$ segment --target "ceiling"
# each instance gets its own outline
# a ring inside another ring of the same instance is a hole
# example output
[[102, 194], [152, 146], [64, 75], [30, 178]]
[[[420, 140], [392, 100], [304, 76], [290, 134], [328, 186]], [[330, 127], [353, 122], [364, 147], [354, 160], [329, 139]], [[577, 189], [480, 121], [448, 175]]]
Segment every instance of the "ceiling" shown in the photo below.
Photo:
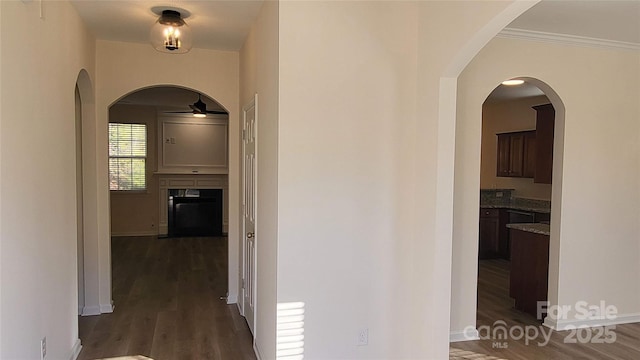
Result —
[[564, 0], [560, 1], [544, 0], [534, 6], [518, 18], [509, 24], [507, 28], [511, 28], [585, 37], [631, 43], [640, 45], [640, 0], [628, 0], [624, 1], [612, 0], [601, 1], [591, 0]]
[[[194, 47], [201, 48], [237, 51], [241, 48], [252, 24], [259, 13], [263, 0], [217, 0], [213, 1], [193, 0], [120, 0], [116, 1], [98, 0], [70, 0], [89, 28], [98, 39], [144, 43], [148, 43], [149, 30], [158, 17], [151, 9], [155, 7], [182, 8], [191, 14], [186, 20], [193, 30], [194, 38]], [[510, 24], [508, 28], [538, 31], [619, 41], [640, 44], [640, 0], [543, 0]]]
[[[120, 99], [116, 104], [128, 104], [152, 106], [156, 107], [160, 111], [166, 110], [177, 111], [191, 111], [189, 106], [198, 100], [198, 93], [188, 89], [170, 86], [162, 86], [143, 89], [132, 93]], [[214, 100], [202, 94], [201, 100], [206, 104], [207, 110], [221, 110], [226, 111]]]
[[[257, 16], [263, 3], [262, 0], [217, 0], [213, 1], [193, 0], [120, 0], [116, 1], [98, 0], [70, 0], [92, 33], [99, 39], [144, 43], [148, 43], [149, 30], [157, 19], [157, 15], [151, 9], [155, 7], [180, 8], [186, 10], [190, 13], [186, 21], [192, 29], [194, 38], [193, 47], [198, 48], [238, 51], [242, 46], [253, 22]], [[577, 0], [543, 0], [511, 23], [507, 28], [577, 36], [631, 43], [640, 45], [640, 0]], [[122, 101], [129, 103], [137, 103], [158, 106], [187, 106], [195, 101], [197, 94], [178, 88], [153, 88], [130, 95]], [[503, 100], [541, 95], [541, 91], [534, 86], [526, 84], [518, 87], [499, 86], [492, 94], [493, 100]], [[220, 109], [215, 102], [205, 101], [210, 109]], [[145, 99], [146, 96], [156, 96], [161, 100]]]
[[263, 3], [261, 0], [243, 0], [227, 1], [177, 0], [159, 1], [149, 0], [71, 0], [72, 4], [95, 37], [99, 39], [143, 43], [149, 43], [149, 30], [159, 17], [151, 9], [155, 7], [186, 9], [190, 14], [185, 20], [192, 30], [193, 36], [193, 48], [199, 48], [238, 51], [242, 46], [253, 22], [257, 16]]
[[544, 92], [534, 85], [525, 82], [523, 85], [512, 86], [498, 85], [490, 94], [487, 98], [487, 102], [494, 102], [517, 99], [540, 96], [545, 94]]

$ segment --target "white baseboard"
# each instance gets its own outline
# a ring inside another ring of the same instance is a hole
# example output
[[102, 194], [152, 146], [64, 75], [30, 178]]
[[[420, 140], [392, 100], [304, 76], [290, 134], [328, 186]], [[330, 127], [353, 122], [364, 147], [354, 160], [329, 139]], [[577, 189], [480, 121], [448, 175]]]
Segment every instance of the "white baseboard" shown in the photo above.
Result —
[[238, 301], [237, 294], [235, 295], [229, 295], [227, 298], [227, 304], [233, 304], [238, 303]]
[[81, 312], [81, 315], [84, 316], [88, 316], [99, 315], [101, 314], [100, 307], [101, 306], [84, 306]]
[[113, 302], [112, 300], [110, 304], [101, 304], [100, 307], [100, 313], [111, 313], [114, 311], [115, 305], [114, 307]]
[[236, 304], [238, 311], [241, 316], [244, 316], [243, 309], [240, 302], [237, 302]]
[[257, 360], [261, 360], [262, 359], [259, 351], [257, 347], [255, 341], [255, 337], [253, 341], [253, 346], [254, 352], [256, 356]]
[[478, 330], [474, 328], [473, 330], [453, 331], [450, 332], [450, 342], [456, 342], [469, 341], [478, 340], [480, 339]]
[[69, 358], [71, 360], [75, 360], [77, 359], [82, 348], [81, 341], [80, 339], [77, 339], [72, 349], [71, 354]]
[[111, 237], [127, 237], [146, 236], [153, 236], [158, 235], [158, 231], [141, 231], [139, 232], [113, 232], [111, 233]]
[[640, 313], [634, 313], [630, 314], [619, 314], [614, 318], [610, 319], [604, 318], [595, 318], [574, 320], [568, 319], [563, 319], [559, 320], [551, 319], [549, 315], [544, 319], [543, 325], [552, 329], [559, 331], [568, 330], [583, 327], [593, 327], [608, 326], [640, 322]]

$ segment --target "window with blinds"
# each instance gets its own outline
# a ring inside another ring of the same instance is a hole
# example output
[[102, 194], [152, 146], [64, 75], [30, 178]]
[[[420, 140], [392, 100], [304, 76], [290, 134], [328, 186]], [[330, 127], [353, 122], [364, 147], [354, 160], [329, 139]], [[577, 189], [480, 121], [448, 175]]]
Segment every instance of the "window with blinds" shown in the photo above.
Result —
[[123, 190], [125, 191], [146, 190], [146, 172], [147, 140], [146, 125], [141, 124], [109, 123], [109, 178], [110, 190]]

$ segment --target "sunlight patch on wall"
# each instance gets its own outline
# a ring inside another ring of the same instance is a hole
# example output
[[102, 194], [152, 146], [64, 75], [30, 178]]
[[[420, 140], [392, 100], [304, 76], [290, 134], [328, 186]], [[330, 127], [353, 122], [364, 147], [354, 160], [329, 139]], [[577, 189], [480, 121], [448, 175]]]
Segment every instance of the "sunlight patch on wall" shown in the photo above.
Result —
[[288, 303], [279, 303], [277, 306], [277, 349], [276, 358], [279, 360], [300, 360], [304, 358], [304, 302], [290, 302]]

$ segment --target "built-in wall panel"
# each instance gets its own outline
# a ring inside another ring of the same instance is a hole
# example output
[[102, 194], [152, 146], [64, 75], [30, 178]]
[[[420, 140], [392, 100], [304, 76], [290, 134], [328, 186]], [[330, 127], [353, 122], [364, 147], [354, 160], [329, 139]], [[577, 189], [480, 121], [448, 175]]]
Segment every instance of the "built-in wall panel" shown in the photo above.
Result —
[[173, 174], [228, 174], [228, 131], [227, 127], [228, 121], [226, 116], [214, 116], [210, 115], [205, 118], [195, 118], [190, 115], [177, 115], [170, 116], [158, 114], [160, 124], [158, 138], [158, 173]]

